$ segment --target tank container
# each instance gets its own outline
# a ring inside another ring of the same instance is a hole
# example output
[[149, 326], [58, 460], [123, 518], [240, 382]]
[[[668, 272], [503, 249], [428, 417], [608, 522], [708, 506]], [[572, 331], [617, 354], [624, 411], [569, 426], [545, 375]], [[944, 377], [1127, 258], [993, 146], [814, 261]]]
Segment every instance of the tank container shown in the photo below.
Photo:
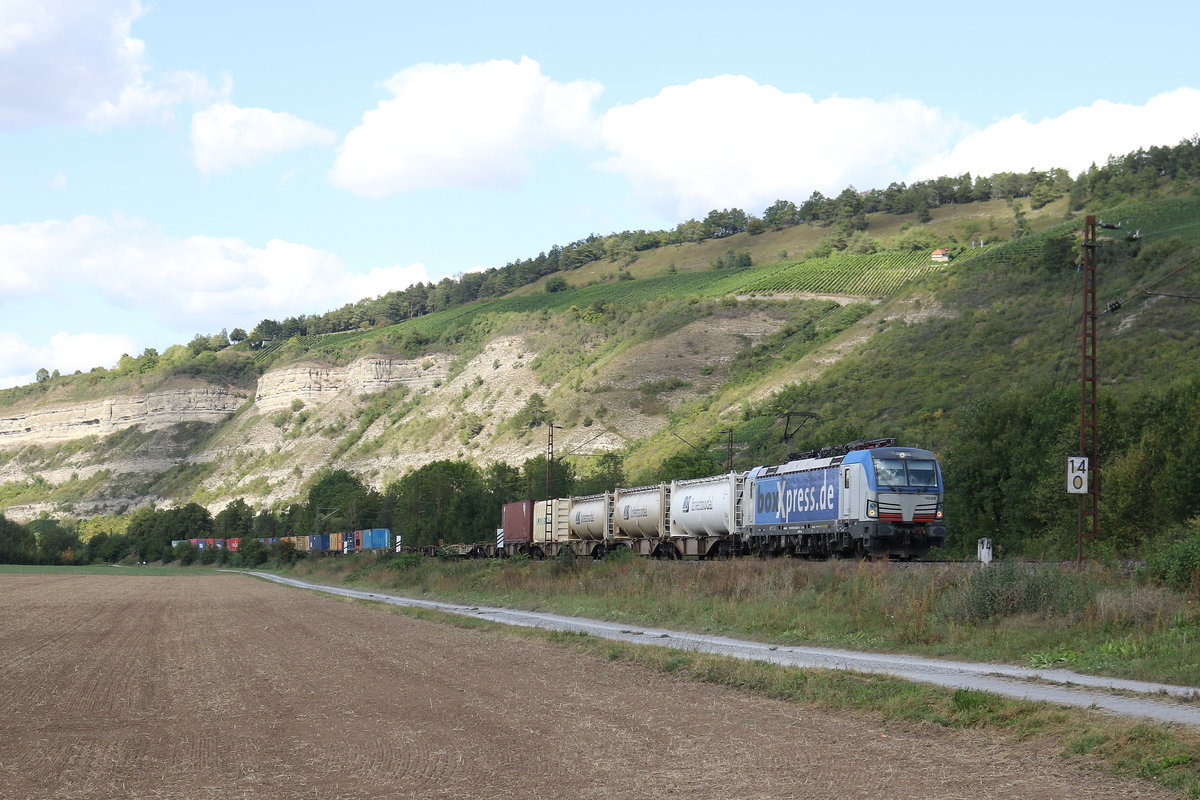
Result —
[[730, 473], [726, 475], [691, 480], [671, 482], [671, 492], [670, 531], [672, 536], [719, 536], [740, 532], [741, 520], [741, 502], [745, 473]]
[[613, 511], [614, 534], [620, 537], [645, 538], [662, 536], [665, 532], [667, 484], [629, 489], [618, 489], [614, 492]]

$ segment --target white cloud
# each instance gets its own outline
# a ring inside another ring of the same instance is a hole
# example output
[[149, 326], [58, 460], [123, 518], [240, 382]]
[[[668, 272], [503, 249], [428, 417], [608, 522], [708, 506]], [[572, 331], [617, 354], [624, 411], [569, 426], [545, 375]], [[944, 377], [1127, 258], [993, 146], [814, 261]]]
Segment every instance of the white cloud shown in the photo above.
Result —
[[226, 76], [221, 88], [213, 88], [206, 77], [196, 72], [182, 71], [161, 74], [152, 82], [140, 79], [124, 87], [116, 100], [105, 100], [92, 109], [87, 118], [88, 123], [100, 128], [121, 124], [143, 123], [168, 124], [174, 120], [173, 107], [183, 103], [195, 105], [211, 102], [215, 99], [228, 96], [232, 89], [232, 81]]
[[1081, 172], [1094, 162], [1102, 166], [1109, 155], [1119, 156], [1138, 149], [1158, 145], [1173, 145], [1200, 132], [1200, 90], [1182, 88], [1153, 97], [1142, 106], [1115, 103], [1099, 100], [1089, 106], [1072, 109], [1057, 117], [1030, 122], [1018, 114], [962, 137], [952, 148], [922, 164], [913, 171], [913, 178], [919, 179], [970, 172], [985, 175], [1003, 171], [1023, 172], [1033, 169], [1065, 168], [1073, 174]]
[[542, 74], [537, 62], [525, 57], [518, 62], [499, 60], [469, 65], [423, 64], [401, 71], [383, 84], [394, 95], [363, 115], [360, 125], [345, 136], [332, 172], [333, 184], [369, 198], [432, 188], [470, 188], [514, 185], [532, 173], [531, 153], [562, 142], [588, 143], [595, 134], [591, 106], [602, 87], [591, 80], [557, 84]]
[[0, 305], [26, 298], [59, 297], [58, 287], [84, 287], [114, 306], [154, 318], [172, 330], [211, 331], [227, 326], [250, 326], [267, 316], [275, 318], [320, 311], [429, 279], [424, 264], [377, 268], [364, 275], [353, 273], [333, 254], [304, 245], [275, 239], [257, 248], [240, 239], [199, 236], [177, 239], [143, 220], [84, 216], [68, 220], [0, 226], [0, 251], [5, 253], [6, 269], [0, 273]]
[[135, 342], [129, 336], [92, 333], [72, 334], [61, 332], [54, 334], [46, 345], [39, 346], [31, 344], [20, 334], [9, 331], [0, 331], [0, 389], [34, 382], [37, 369], [57, 370], [63, 374], [70, 374], [77, 370], [86, 371], [98, 366], [112, 366], [124, 353], [136, 354]]
[[86, 123], [99, 126], [138, 121], [160, 121], [169, 116], [169, 107], [179, 102], [214, 96], [205, 78], [193, 73], [169, 73], [152, 82], [145, 80], [147, 69], [143, 42], [131, 36], [131, 25], [144, 12], [138, 0], [5, 0], [0, 3], [0, 129], [18, 129], [47, 124]]
[[312, 123], [288, 114], [259, 108], [241, 108], [226, 102], [219, 102], [193, 115], [191, 130], [194, 161], [202, 172], [220, 171], [261, 161], [285, 151], [313, 145], [331, 146], [337, 140], [335, 134]]
[[613, 155], [598, 166], [625, 175], [644, 196], [666, 213], [692, 217], [730, 204], [756, 213], [777, 199], [804, 200], [814, 189], [833, 194], [852, 184], [864, 189], [889, 182], [920, 158], [927, 158], [943, 149], [963, 127], [957, 120], [911, 99], [879, 100], [836, 97], [818, 101], [803, 93], [789, 94], [743, 76], [725, 75], [663, 89], [657, 96], [611, 109], [602, 120], [604, 142]]

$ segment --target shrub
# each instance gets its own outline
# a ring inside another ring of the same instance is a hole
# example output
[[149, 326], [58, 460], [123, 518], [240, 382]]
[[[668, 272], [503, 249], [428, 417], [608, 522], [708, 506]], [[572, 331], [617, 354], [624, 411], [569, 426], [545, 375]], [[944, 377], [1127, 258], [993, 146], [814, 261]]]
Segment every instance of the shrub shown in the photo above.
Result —
[[1154, 553], [1146, 561], [1146, 572], [1153, 577], [1171, 587], [1179, 590], [1196, 592], [1200, 591], [1200, 517], [1196, 517], [1173, 529], [1168, 537], [1167, 543], [1155, 549]]
[[1082, 612], [1095, 592], [1083, 576], [1054, 565], [1039, 565], [1009, 561], [1000, 561], [972, 573], [957, 590], [946, 593], [941, 606], [942, 615], [952, 620], [970, 623], [978, 623], [993, 619], [1024, 614], [1044, 617], [1073, 615]]
[[387, 567], [397, 571], [406, 571], [420, 566], [425, 563], [425, 557], [418, 553], [405, 553], [388, 560]]

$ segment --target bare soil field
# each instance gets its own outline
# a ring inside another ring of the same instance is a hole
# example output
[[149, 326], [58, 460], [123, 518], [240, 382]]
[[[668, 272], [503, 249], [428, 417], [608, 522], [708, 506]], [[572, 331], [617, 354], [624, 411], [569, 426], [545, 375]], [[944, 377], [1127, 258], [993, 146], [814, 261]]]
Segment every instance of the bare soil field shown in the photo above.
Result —
[[867, 715], [837, 715], [650, 672], [502, 633], [467, 630], [237, 576], [183, 575], [177, 577], [4, 574], [0, 584], [0, 798], [262, 798], [719, 798], [1090, 798], [1173, 797], [1165, 791], [1115, 778], [1084, 762], [1062, 761], [1048, 745], [1015, 745], [988, 733], [883, 723]]

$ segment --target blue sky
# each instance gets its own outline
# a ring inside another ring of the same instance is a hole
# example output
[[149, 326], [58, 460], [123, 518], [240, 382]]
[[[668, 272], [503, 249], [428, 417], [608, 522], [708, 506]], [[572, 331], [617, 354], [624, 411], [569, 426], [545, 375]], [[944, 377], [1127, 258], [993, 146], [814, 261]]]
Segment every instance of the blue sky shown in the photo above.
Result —
[[1075, 173], [1094, 160], [1200, 133], [1200, 64], [1193, 42], [1200, 14], [1193, 3], [875, 3], [541, 2], [436, 4], [400, 2], [135, 2], [131, 0], [0, 0], [0, 387], [28, 383], [39, 367], [70, 373], [219, 331], [302, 313], [317, 313], [410, 284], [506, 263], [597, 232], [667, 228], [718, 207], [736, 206], [757, 214], [774, 201], [948, 174], [1065, 166]]

